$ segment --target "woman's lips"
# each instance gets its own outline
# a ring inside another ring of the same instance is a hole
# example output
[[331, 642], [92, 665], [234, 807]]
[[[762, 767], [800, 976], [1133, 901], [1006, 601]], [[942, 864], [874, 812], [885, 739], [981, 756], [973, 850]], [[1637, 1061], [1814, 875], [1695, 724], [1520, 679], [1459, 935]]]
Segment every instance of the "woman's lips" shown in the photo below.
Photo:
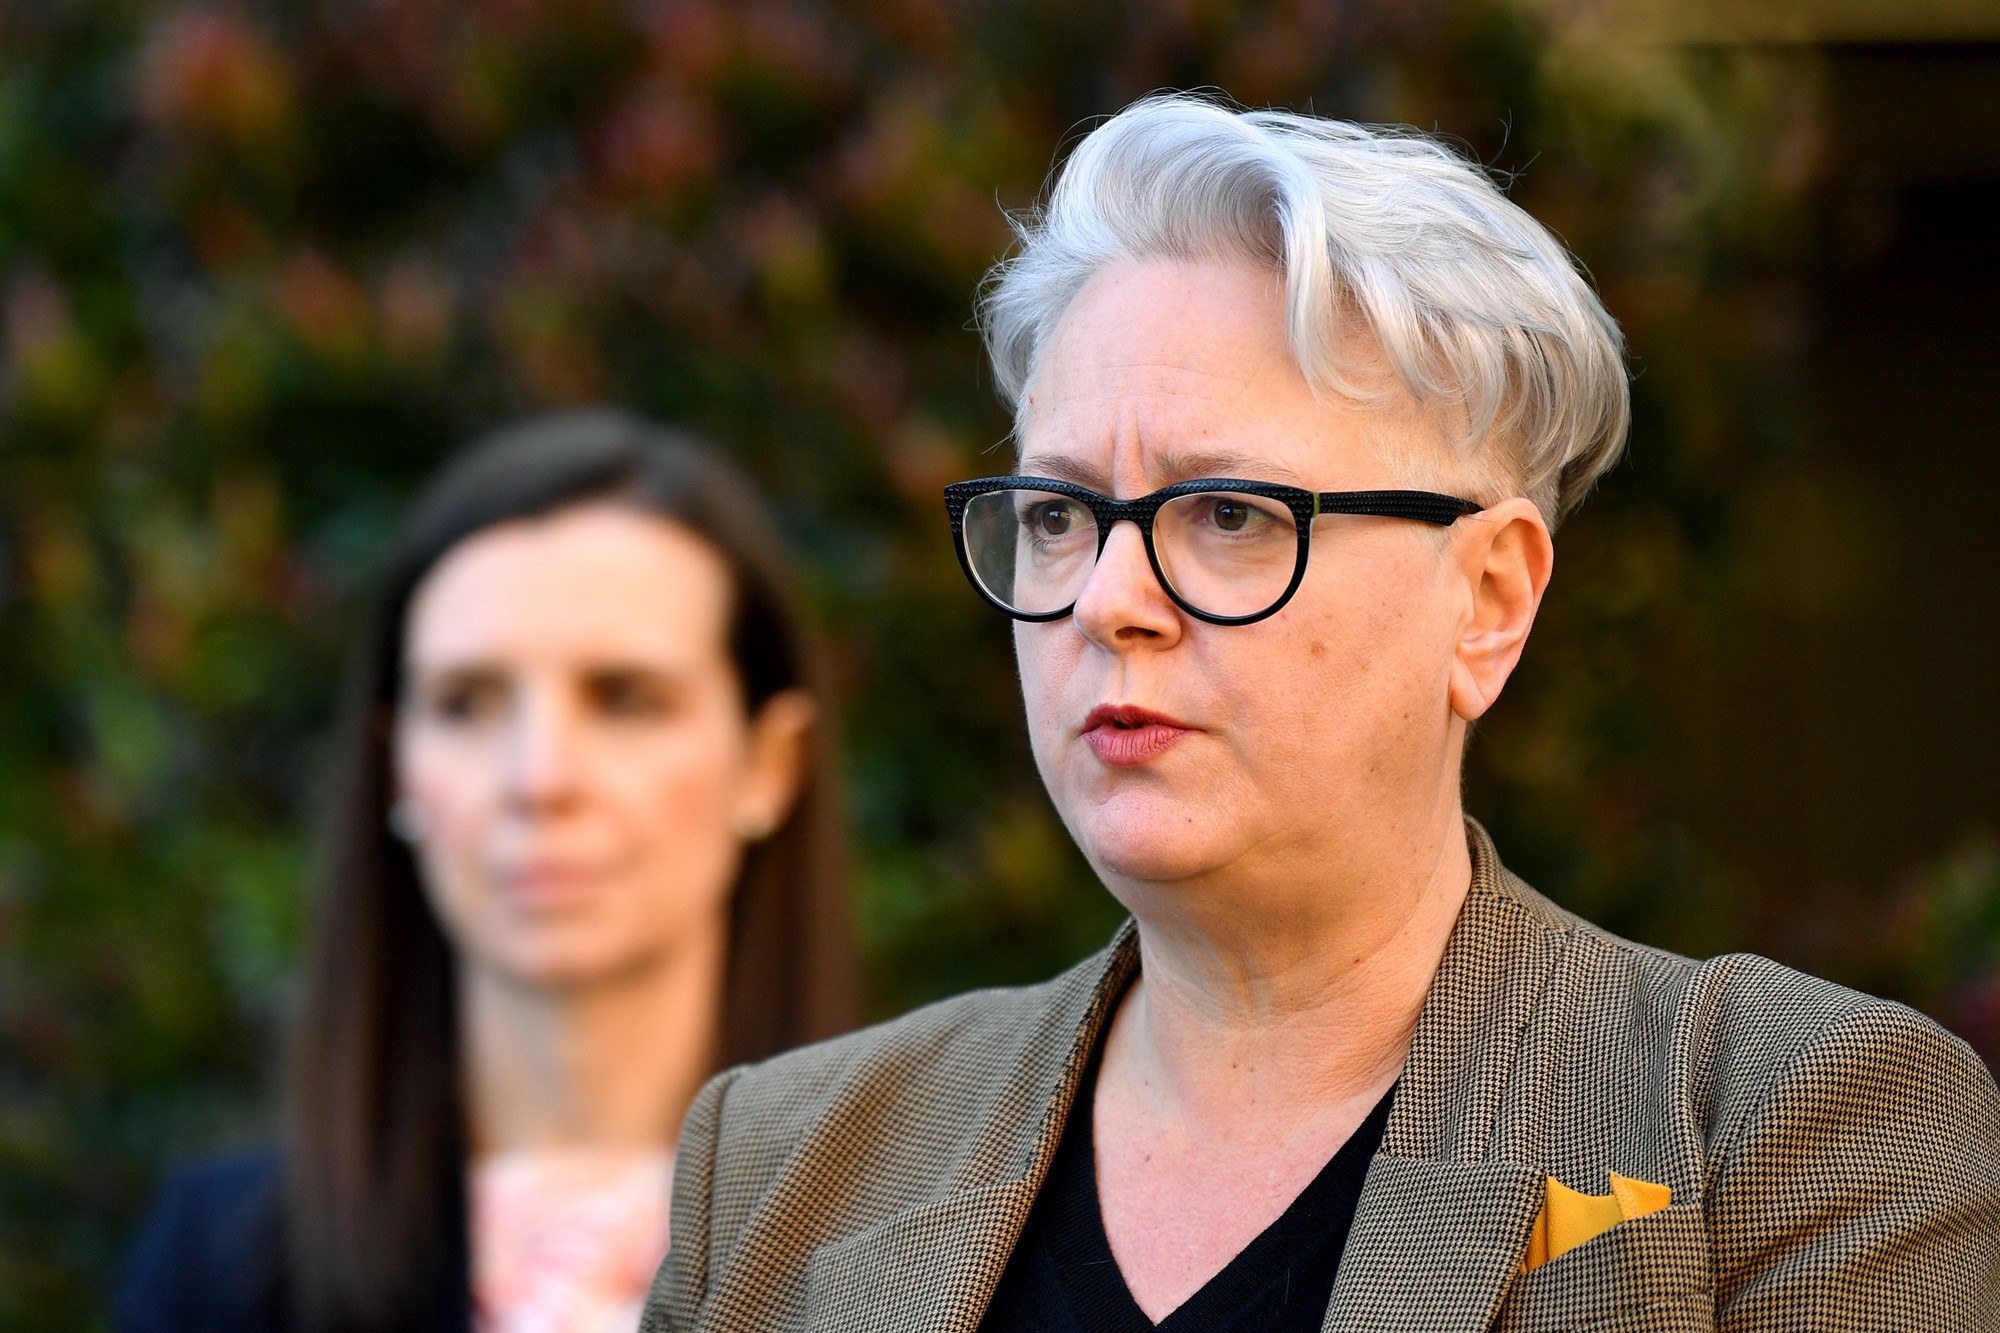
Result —
[[1124, 767], [1142, 765], [1166, 752], [1194, 730], [1169, 717], [1130, 705], [1099, 705], [1086, 717], [1082, 736], [1099, 760], [1109, 765]]
[[517, 908], [533, 911], [566, 908], [590, 901], [599, 891], [606, 876], [602, 867], [567, 863], [536, 863], [513, 868], [499, 877], [502, 893]]

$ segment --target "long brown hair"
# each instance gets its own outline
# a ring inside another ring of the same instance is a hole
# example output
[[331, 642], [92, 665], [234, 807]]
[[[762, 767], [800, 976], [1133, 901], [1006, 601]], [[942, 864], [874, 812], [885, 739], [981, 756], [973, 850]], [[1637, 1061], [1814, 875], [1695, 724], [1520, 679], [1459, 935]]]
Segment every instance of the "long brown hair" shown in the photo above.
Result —
[[[597, 499], [627, 504], [679, 524], [709, 542], [729, 566], [735, 598], [729, 648], [751, 710], [783, 690], [802, 686], [824, 702], [816, 656], [794, 602], [775, 530], [751, 484], [713, 452], [682, 436], [618, 411], [584, 411], [543, 416], [490, 436], [450, 463], [416, 499], [395, 541], [376, 606], [355, 655], [339, 728], [303, 1003], [294, 1038], [281, 1288], [304, 1333], [393, 1333], [465, 1319], [464, 1114], [460, 1093], [454, 955], [424, 898], [411, 850], [390, 833], [392, 716], [401, 691], [408, 603], [429, 570], [458, 543], [490, 526]], [[847, 1029], [858, 1015], [842, 843], [824, 726], [817, 728], [803, 790], [785, 823], [747, 851], [733, 897], [718, 1055], [726, 1066]]]

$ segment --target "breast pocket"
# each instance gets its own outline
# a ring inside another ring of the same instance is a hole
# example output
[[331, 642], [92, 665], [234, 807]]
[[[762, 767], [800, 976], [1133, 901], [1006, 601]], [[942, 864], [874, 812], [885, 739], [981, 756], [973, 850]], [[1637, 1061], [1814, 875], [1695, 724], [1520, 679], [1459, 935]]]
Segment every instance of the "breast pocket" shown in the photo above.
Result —
[[1620, 1223], [1576, 1249], [1513, 1280], [1490, 1333], [1692, 1333], [1714, 1329], [1713, 1277], [1707, 1238], [1698, 1204], [1684, 1204]]

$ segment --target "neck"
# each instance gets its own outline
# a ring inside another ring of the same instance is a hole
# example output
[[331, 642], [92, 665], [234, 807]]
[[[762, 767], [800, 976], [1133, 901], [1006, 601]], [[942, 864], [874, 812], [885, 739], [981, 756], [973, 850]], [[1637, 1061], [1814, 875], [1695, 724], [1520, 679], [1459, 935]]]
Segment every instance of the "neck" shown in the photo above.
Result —
[[474, 1154], [571, 1148], [653, 1151], [671, 1148], [692, 1098], [712, 1070], [719, 1024], [724, 949], [720, 940], [601, 982], [561, 988], [537, 986], [475, 966], [463, 970], [460, 991], [462, 1046]]
[[1470, 884], [1471, 862], [1455, 792], [1423, 818], [1374, 824], [1394, 832], [1365, 846], [1320, 847], [1306, 865], [1244, 880], [1136, 889], [1127, 900], [1140, 924], [1141, 972], [1106, 1036], [1106, 1071], [1141, 1087], [1157, 1112], [1185, 1125], [1222, 1124], [1283, 1139], [1326, 1118], [1357, 1121], [1399, 1075], [1416, 1022]]

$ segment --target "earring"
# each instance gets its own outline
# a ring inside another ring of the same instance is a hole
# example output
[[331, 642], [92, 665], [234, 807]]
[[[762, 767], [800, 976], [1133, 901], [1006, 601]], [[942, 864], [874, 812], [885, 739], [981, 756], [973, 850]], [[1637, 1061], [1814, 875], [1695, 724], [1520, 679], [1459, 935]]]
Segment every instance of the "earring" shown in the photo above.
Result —
[[421, 841], [424, 832], [421, 819], [412, 804], [405, 799], [398, 799], [389, 809], [386, 816], [386, 823], [392, 835], [406, 844], [414, 845]]

